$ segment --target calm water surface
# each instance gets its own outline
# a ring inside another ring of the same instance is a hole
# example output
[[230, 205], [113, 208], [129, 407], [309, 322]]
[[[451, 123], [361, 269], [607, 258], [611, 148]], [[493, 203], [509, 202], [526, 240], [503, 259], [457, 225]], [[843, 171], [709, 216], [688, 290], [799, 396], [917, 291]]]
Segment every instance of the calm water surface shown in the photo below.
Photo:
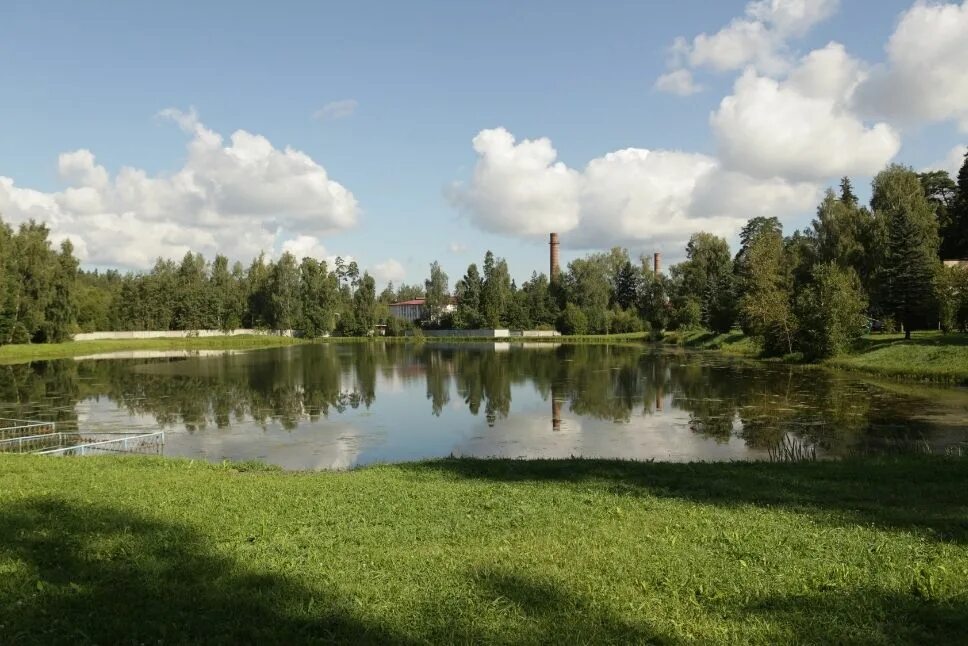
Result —
[[84, 431], [167, 431], [165, 454], [215, 460], [259, 459], [293, 469], [322, 469], [450, 455], [520, 457], [599, 457], [680, 461], [701, 460], [769, 459], [791, 446], [823, 456], [919, 450], [941, 452], [968, 444], [968, 390], [874, 382], [860, 377], [820, 369], [760, 364], [703, 354], [658, 351], [643, 345], [413, 345], [372, 343], [311, 345], [232, 353], [176, 354], [163, 357], [137, 354], [0, 367], [0, 416], [57, 419], [62, 427]]

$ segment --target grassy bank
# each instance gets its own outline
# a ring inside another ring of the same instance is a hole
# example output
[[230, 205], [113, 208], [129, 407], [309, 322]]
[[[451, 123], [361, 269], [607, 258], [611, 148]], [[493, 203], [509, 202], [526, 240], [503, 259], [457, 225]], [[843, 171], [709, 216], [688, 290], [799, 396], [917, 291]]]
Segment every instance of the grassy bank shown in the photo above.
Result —
[[968, 334], [943, 334], [939, 332], [915, 332], [910, 340], [904, 340], [903, 335], [871, 335], [863, 338], [851, 354], [829, 360], [826, 364], [886, 377], [900, 377], [931, 381], [955, 383], [968, 383]]
[[63, 343], [6, 345], [0, 346], [0, 364], [21, 363], [38, 360], [47, 360], [122, 351], [157, 350], [248, 349], [305, 343], [303, 340], [286, 337], [260, 336], [211, 337], [197, 338], [125, 339], [67, 342]]
[[[863, 372], [880, 377], [901, 378], [942, 383], [968, 383], [968, 334], [944, 334], [933, 331], [915, 332], [910, 340], [905, 340], [903, 334], [877, 334], [864, 336], [850, 353], [825, 361], [824, 365]], [[755, 342], [738, 331], [722, 334], [701, 330], [680, 332], [667, 332], [663, 343], [696, 350], [714, 350], [729, 354], [756, 357], [760, 350]]]
[[293, 474], [173, 460], [126, 458], [51, 459], [34, 456], [0, 456], [0, 643], [296, 643], [330, 641], [385, 643], [957, 643], [968, 633], [968, 460], [949, 458], [791, 464], [657, 464], [604, 461], [500, 461], [446, 460], [322, 474]]
[[667, 331], [663, 338], [663, 343], [695, 350], [715, 350], [729, 354], [749, 356], [756, 356], [760, 350], [756, 343], [750, 338], [745, 336], [742, 332], [737, 331], [726, 333], [718, 333], [705, 330]]
[[421, 337], [330, 337], [310, 340], [273, 336], [243, 336], [194, 338], [124, 339], [70, 342], [50, 344], [24, 344], [0, 346], [0, 365], [5, 364], [65, 358], [121, 351], [160, 350], [251, 349], [312, 342], [317, 343], [358, 343], [381, 342], [411, 343], [418, 342], [454, 342], [569, 343], [590, 343], [643, 341], [647, 336], [646, 332], [626, 334], [570, 336], [556, 337], [456, 337], [436, 338], [427, 336]]

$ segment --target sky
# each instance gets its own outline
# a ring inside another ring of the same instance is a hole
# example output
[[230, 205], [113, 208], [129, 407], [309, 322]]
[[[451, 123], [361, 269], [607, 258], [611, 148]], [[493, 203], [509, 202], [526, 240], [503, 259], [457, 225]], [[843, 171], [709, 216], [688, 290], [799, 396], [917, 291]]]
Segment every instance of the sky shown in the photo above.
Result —
[[190, 250], [248, 261], [262, 251], [275, 258], [285, 250], [320, 258], [353, 257], [382, 283], [423, 281], [433, 260], [440, 261], [453, 283], [489, 249], [506, 258], [518, 283], [547, 268], [547, 233], [560, 232], [563, 261], [619, 244], [636, 255], [661, 250], [668, 263], [680, 259], [689, 234], [703, 229], [735, 241], [740, 225], [754, 215], [776, 215], [789, 232], [809, 224], [824, 189], [848, 174], [865, 200], [871, 177], [888, 163], [957, 170], [968, 139], [968, 3], [885, 0], [618, 1], [358, 2], [5, 1], [0, 31], [0, 218], [14, 225], [32, 218], [50, 225], [54, 241], [70, 238], [85, 267], [145, 270], [160, 256], [178, 259]]

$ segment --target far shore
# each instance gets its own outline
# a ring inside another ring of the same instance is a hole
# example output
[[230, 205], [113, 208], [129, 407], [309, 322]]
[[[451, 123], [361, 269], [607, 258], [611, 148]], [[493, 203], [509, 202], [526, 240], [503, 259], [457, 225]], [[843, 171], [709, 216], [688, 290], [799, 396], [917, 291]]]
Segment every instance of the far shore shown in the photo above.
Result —
[[[914, 331], [910, 340], [904, 339], [904, 334], [870, 334], [861, 338], [849, 353], [814, 364], [883, 377], [933, 383], [961, 385], [968, 384], [968, 333], [943, 333], [936, 331]], [[754, 341], [737, 330], [723, 334], [702, 330], [684, 332], [667, 332], [664, 339], [664, 344], [695, 350], [709, 350], [731, 355], [759, 359], [759, 349]], [[773, 360], [797, 362], [797, 357], [787, 357]]]
[[[432, 337], [419, 335], [404, 337], [331, 337], [309, 339], [270, 335], [251, 335], [200, 337], [170, 337], [146, 339], [118, 339], [71, 341], [53, 344], [21, 344], [0, 346], [0, 365], [97, 355], [101, 359], [106, 353], [140, 351], [246, 350], [314, 343], [366, 343], [370, 342], [448, 344], [480, 343], [525, 345], [544, 344], [552, 345], [592, 343], [646, 343], [650, 341], [649, 333], [544, 337]], [[827, 360], [817, 365], [858, 372], [883, 377], [932, 383], [962, 385], [968, 384], [968, 333], [915, 332], [912, 339], [906, 341], [901, 334], [877, 334], [864, 336], [850, 353]], [[711, 351], [751, 359], [761, 359], [757, 345], [739, 331], [723, 334], [700, 330], [682, 332], [666, 332], [661, 347]], [[797, 363], [797, 357], [786, 357], [776, 360]]]

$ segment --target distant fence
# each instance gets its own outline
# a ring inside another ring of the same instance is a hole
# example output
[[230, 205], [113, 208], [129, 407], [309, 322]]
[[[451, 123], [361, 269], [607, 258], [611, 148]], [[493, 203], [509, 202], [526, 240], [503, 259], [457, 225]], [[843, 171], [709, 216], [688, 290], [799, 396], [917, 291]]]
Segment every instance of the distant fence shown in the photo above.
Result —
[[509, 338], [513, 337], [520, 338], [550, 338], [562, 336], [560, 333], [554, 330], [520, 330], [498, 329], [464, 329], [460, 330], [423, 330], [423, 336], [439, 338]]
[[0, 452], [26, 453], [74, 445], [78, 443], [81, 434], [75, 432], [48, 432], [35, 435], [28, 435], [4, 439], [0, 439]]
[[81, 333], [72, 336], [75, 341], [115, 340], [123, 339], [189, 338], [202, 337], [249, 336], [270, 336], [297, 337], [301, 335], [301, 331], [293, 330], [237, 329], [227, 331], [219, 330], [181, 330], [151, 331], [112, 331]]
[[560, 337], [561, 333], [555, 330], [525, 330], [523, 331], [511, 331], [509, 335], [512, 337], [537, 338], [551, 338]]
[[423, 334], [428, 337], [449, 338], [469, 337], [478, 338], [504, 338], [510, 336], [510, 331], [506, 329], [467, 329], [465, 330], [424, 330]]
[[146, 454], [162, 454], [165, 441], [165, 435], [163, 431], [137, 435], [125, 434], [112, 434], [102, 433], [97, 435], [120, 435], [117, 437], [52, 449], [36, 452], [40, 455], [57, 456], [79, 456], [103, 454], [129, 454], [133, 453]]
[[58, 431], [54, 422], [0, 418], [0, 453], [30, 453], [53, 456], [131, 453], [148, 454], [162, 454], [165, 442], [165, 435], [163, 431], [144, 433], [93, 431], [89, 432], [71, 431], [66, 432]]
[[54, 432], [56, 423], [45, 421], [0, 418], [0, 440], [11, 439], [26, 436], [37, 435]]

